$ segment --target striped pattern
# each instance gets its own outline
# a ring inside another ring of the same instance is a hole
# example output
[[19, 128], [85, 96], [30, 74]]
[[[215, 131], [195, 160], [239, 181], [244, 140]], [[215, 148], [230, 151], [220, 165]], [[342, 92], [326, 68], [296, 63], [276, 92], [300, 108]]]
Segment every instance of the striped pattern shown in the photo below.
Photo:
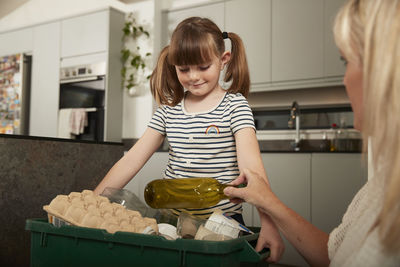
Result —
[[[227, 183], [231, 181], [239, 175], [234, 135], [238, 130], [249, 127], [255, 129], [253, 115], [246, 99], [240, 94], [229, 94], [227, 93], [217, 107], [209, 112], [193, 114], [186, 113], [183, 107], [183, 101], [174, 107], [168, 106], [162, 106], [158, 108], [148, 126], [158, 131], [167, 137], [169, 144], [169, 161], [163, 177], [174, 179], [179, 178], [202, 177], [211, 177], [216, 179], [222, 183]], [[215, 206], [205, 209], [186, 209], [185, 211], [204, 218], [210, 216], [215, 208], [221, 209], [227, 212], [237, 212], [241, 213], [241, 205], [231, 203], [227, 200], [223, 200]], [[182, 210], [173, 210], [176, 215]]]

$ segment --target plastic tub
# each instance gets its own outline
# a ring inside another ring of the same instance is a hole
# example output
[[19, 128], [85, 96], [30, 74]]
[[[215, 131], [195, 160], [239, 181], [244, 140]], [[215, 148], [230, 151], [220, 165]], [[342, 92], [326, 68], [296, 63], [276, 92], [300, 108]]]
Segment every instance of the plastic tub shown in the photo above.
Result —
[[[227, 241], [213, 241], [191, 240], [186, 239], [168, 240], [163, 237], [125, 232], [107, 233], [105, 230], [72, 226], [55, 227], [44, 219], [27, 219], [25, 229], [31, 231], [31, 266], [205, 266], [209, 267], [214, 266], [269, 266], [264, 260], [269, 254], [269, 250], [262, 253], [256, 252], [254, 248], [258, 238], [258, 233]], [[252, 228], [253, 231], [258, 232], [260, 228]]]

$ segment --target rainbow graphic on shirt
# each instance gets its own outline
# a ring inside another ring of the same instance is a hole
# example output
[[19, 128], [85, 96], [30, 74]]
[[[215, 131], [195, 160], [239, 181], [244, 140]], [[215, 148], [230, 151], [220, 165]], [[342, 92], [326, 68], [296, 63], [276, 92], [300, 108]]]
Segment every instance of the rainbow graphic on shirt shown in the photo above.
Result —
[[215, 125], [212, 125], [208, 126], [205, 132], [206, 135], [213, 134], [219, 134], [219, 132], [220, 132], [218, 127]]

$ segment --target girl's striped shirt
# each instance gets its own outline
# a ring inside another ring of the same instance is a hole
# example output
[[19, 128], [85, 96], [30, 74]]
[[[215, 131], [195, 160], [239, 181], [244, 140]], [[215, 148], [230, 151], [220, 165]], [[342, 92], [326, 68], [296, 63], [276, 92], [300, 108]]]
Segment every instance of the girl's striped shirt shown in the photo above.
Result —
[[[169, 160], [164, 174], [164, 178], [171, 179], [181, 178], [210, 177], [217, 179], [220, 183], [228, 183], [234, 179], [239, 175], [234, 134], [241, 129], [249, 127], [255, 129], [254, 121], [252, 113], [247, 101], [240, 93], [236, 94], [226, 93], [219, 105], [210, 111], [193, 114], [186, 112], [184, 108], [184, 101], [173, 107], [164, 105], [159, 107], [154, 114], [148, 126], [156, 130], [167, 137], [169, 145]], [[203, 209], [175, 209], [171, 211], [178, 215], [181, 211], [185, 211], [194, 215], [205, 218], [209, 217], [215, 209], [220, 209], [228, 213], [241, 213], [242, 209], [241, 204], [234, 204], [226, 200], [222, 200], [215, 206]]]

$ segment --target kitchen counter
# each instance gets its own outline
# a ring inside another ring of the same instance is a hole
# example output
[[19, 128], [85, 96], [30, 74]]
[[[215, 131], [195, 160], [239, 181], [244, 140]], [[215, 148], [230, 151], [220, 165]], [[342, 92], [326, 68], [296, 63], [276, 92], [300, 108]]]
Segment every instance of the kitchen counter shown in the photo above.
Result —
[[259, 140], [260, 151], [266, 153], [274, 153], [278, 152], [293, 153], [362, 153], [362, 139], [344, 139], [336, 140], [332, 141], [324, 139], [304, 139], [299, 141], [299, 151], [295, 151], [293, 142], [294, 140]]
[[65, 139], [0, 134], [0, 194], [3, 198], [0, 202], [0, 209], [2, 213], [0, 220], [0, 265], [5, 266], [29, 266], [30, 234], [24, 230], [26, 219], [30, 218], [47, 217], [42, 207], [50, 203], [53, 198], [59, 194], [68, 194], [74, 191], [81, 191], [85, 189], [93, 189], [101, 180], [117, 160], [122, 157], [124, 149], [122, 143], [81, 141]]
[[22, 139], [27, 140], [31, 140], [52, 141], [62, 142], [73, 143], [77, 143], [96, 144], [113, 145], [122, 146], [123, 144], [122, 142], [118, 142], [98, 141], [82, 140], [74, 139], [60, 138], [48, 137], [34, 136], [22, 135], [4, 134], [0, 134], [0, 138]]
[[[299, 151], [295, 151], [292, 145], [293, 140], [291, 139], [258, 140], [261, 153], [362, 153], [362, 139], [350, 138], [352, 139], [342, 139], [336, 141], [337, 147], [333, 152], [330, 148], [331, 141], [326, 139], [304, 139], [299, 142], [300, 149]], [[135, 144], [138, 139], [123, 139], [124, 150], [127, 151]], [[164, 140], [164, 142], [156, 152], [168, 152], [168, 142]]]

